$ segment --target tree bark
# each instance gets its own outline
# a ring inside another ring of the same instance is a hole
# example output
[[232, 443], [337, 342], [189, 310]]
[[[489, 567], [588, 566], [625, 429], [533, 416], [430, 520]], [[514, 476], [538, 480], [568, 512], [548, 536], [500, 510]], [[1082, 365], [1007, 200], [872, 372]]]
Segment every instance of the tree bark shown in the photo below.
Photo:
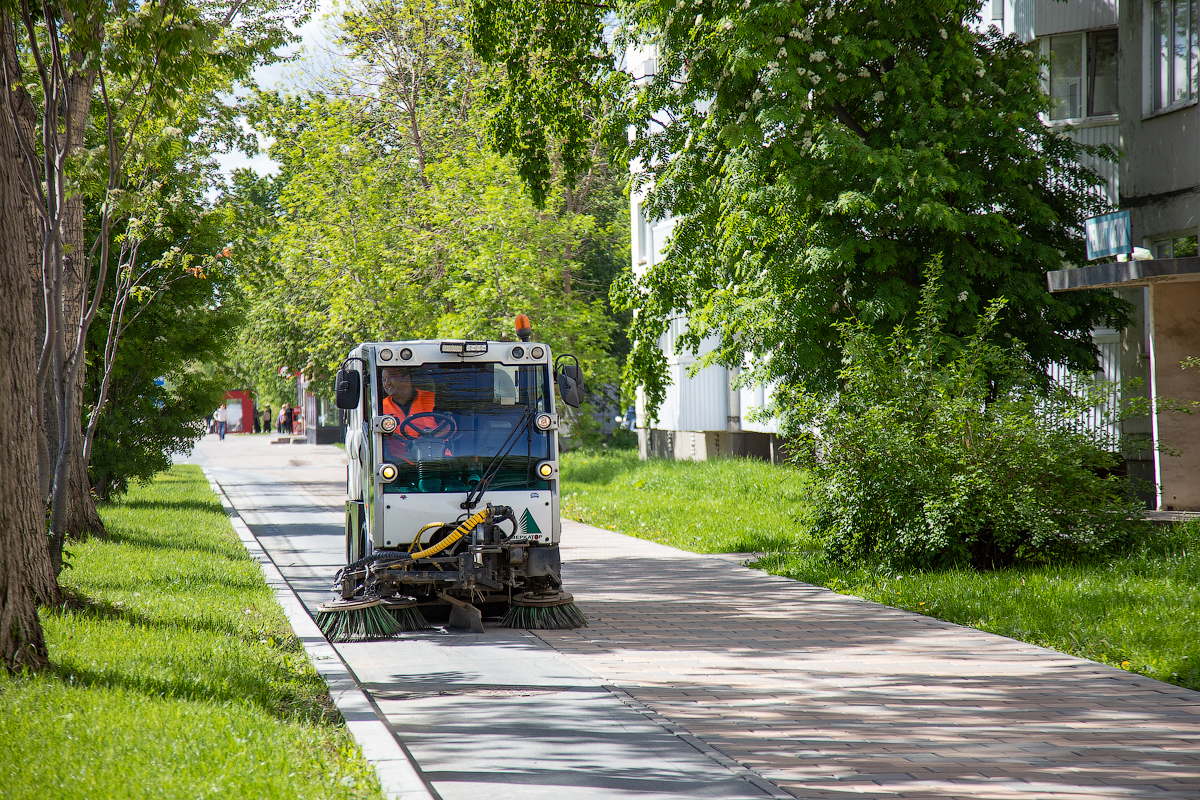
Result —
[[[36, 355], [38, 350], [34, 320], [32, 277], [27, 258], [26, 233], [24, 227], [25, 203], [18, 177], [23, 165], [17, 144], [14, 121], [6, 101], [0, 111], [0, 660], [9, 671], [45, 666], [48, 659], [43, 632], [37, 615], [36, 601], [58, 601], [58, 591], [47, 553], [44, 509], [38, 492]], [[9, 73], [11, 45], [7, 15], [0, 15], [0, 68]]]
[[[80, 541], [92, 533], [103, 533], [104, 529], [91, 494], [83, 445], [83, 403], [86, 375], [86, 362], [78, 371], [69, 392], [71, 400], [68, 411], [71, 440], [65, 528], [66, 537]], [[67, 197], [63, 225], [63, 238], [66, 245], [67, 306], [69, 315], [65, 332], [68, 336], [68, 348], [72, 347], [90, 297], [91, 286], [84, 285], [87, 252], [85, 203], [81, 194], [74, 192]], [[95, 68], [83, 69], [83, 64], [73, 57], [69, 87], [75, 112], [71, 121], [74, 150], [84, 150], [85, 136], [97, 75]], [[86, 342], [75, 357], [86, 359]], [[92, 35], [101, 36], [99, 29]]]

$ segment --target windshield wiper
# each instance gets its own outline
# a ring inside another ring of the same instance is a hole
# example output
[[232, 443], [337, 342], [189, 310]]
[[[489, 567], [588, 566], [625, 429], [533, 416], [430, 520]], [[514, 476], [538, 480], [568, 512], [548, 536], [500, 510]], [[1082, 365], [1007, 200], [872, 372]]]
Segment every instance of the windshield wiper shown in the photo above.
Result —
[[526, 407], [517, 423], [504, 441], [497, 453], [487, 465], [478, 483], [468, 491], [466, 501], [460, 505], [469, 513], [478, 503], [502, 467], [503, 459], [507, 457], [520, 439], [520, 435], [529, 425], [532, 415], [530, 410]]

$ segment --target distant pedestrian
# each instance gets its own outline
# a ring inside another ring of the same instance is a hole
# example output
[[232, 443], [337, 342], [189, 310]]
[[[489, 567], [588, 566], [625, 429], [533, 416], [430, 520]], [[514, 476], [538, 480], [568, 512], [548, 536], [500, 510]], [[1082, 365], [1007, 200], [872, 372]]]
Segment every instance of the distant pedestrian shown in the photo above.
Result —
[[289, 405], [285, 405], [281, 413], [282, 419], [280, 433], [286, 433], [290, 434], [292, 432], [294, 421], [294, 409]]
[[282, 434], [284, 431], [284, 426], [283, 428], [286, 412], [286, 406], [282, 406], [276, 419], [276, 427], [277, 433]]
[[271, 406], [268, 404], [263, 413], [263, 417], [262, 428], [264, 433], [270, 433], [271, 429], [274, 424], [274, 418]]
[[227, 405], [223, 404], [214, 412], [213, 417], [217, 426], [217, 430], [220, 440], [224, 440], [226, 434], [228, 414], [226, 406]]
[[261, 416], [257, 414], [252, 415], [253, 419], [253, 426], [252, 424], [253, 433], [256, 434], [261, 433]]

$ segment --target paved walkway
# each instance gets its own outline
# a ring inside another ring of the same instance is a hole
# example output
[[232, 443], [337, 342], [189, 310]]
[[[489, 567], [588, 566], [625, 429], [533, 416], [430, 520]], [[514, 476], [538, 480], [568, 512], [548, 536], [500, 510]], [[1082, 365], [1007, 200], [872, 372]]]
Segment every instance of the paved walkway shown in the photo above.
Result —
[[[630, 797], [967, 798], [1200, 798], [1200, 694], [1102, 665], [758, 572], [718, 558], [699, 556], [572, 522], [564, 522], [564, 580], [592, 622], [585, 630], [528, 633], [490, 628], [481, 636], [440, 631], [388, 642], [337, 646], [374, 697], [432, 789], [443, 797]], [[266, 444], [266, 437], [207, 438], [198, 449], [248, 523], [310, 607], [326, 598], [330, 575], [340, 560], [344, 458], [336, 448]]]

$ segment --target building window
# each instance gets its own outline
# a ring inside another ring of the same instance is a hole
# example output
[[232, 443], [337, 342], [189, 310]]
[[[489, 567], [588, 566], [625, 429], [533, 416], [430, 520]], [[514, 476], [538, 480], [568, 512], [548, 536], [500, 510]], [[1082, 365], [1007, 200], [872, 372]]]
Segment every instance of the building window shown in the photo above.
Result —
[[1110, 115], [1118, 113], [1118, 35], [1115, 29], [1088, 34], [1088, 71], [1087, 100], [1088, 116]]
[[1197, 235], [1192, 235], [1165, 238], [1154, 241], [1151, 246], [1154, 258], [1163, 259], [1193, 257], [1197, 256]]
[[637, 228], [636, 232], [637, 244], [637, 260], [639, 264], [644, 263], [649, 259], [649, 245], [650, 227], [646, 219], [642, 203], [637, 203], [636, 208]]
[[1191, 101], [1197, 97], [1197, 65], [1200, 48], [1197, 42], [1197, 0], [1157, 0], [1153, 5], [1152, 21], [1153, 73], [1153, 105], [1156, 110]]
[[1051, 120], [1063, 120], [1117, 114], [1117, 30], [1049, 36], [1049, 90], [1054, 103], [1050, 116]]

